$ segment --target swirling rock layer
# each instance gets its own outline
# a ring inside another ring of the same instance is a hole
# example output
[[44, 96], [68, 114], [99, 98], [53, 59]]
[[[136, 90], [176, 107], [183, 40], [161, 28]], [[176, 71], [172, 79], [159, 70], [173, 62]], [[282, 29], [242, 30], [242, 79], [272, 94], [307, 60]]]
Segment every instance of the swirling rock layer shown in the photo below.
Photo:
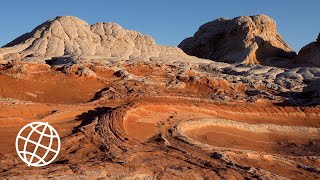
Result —
[[[0, 49], [1, 58], [0, 75], [0, 178], [15, 178], [100, 179], [226, 179], [320, 179], [320, 141], [319, 137], [320, 119], [320, 95], [319, 91], [320, 67], [297, 67], [289, 69], [272, 66], [254, 65], [260, 58], [248, 60], [249, 65], [243, 64], [229, 64], [188, 56], [176, 47], [157, 46], [151, 37], [132, 31], [128, 31], [113, 23], [99, 23], [91, 25], [75, 17], [58, 17], [41, 25], [31, 32], [22, 36]], [[50, 165], [40, 168], [29, 167], [21, 161], [15, 151], [15, 138], [20, 129], [26, 124], [33, 121], [48, 122], [59, 132], [62, 143], [58, 158]], [[249, 34], [245, 32], [241, 34], [251, 40], [254, 35], [261, 35], [264, 39], [286, 52], [290, 50], [275, 31], [275, 24], [265, 16], [235, 18], [235, 20], [221, 20], [212, 23], [222, 23], [239, 22], [235, 24], [237, 30], [251, 30]], [[266, 50], [262, 62], [275, 52]], [[253, 47], [254, 42], [247, 45]]]
[[[213, 73], [210, 64], [206, 64], [207, 69], [200, 65], [189, 64], [189, 66], [178, 64], [159, 64], [143, 62], [123, 63], [118, 65], [108, 66], [92, 66], [83, 64], [58, 67], [41, 64], [19, 63], [2, 66], [0, 79], [5, 86], [1, 86], [0, 134], [1, 152], [0, 161], [2, 165], [0, 175], [9, 178], [19, 176], [30, 178], [56, 177], [61, 178], [126, 178], [124, 177], [165, 179], [172, 178], [198, 179], [233, 178], [251, 178], [258, 177], [263, 179], [286, 178], [319, 178], [319, 143], [320, 111], [319, 107], [282, 106], [287, 97], [276, 95], [276, 87], [283, 87], [279, 80], [273, 88], [265, 86], [251, 86], [252, 80], [232, 81], [241, 76], [242, 67], [225, 67], [221, 64], [221, 69]], [[62, 138], [62, 148], [58, 158], [53, 164], [40, 169], [27, 167], [18, 157], [14, 148], [14, 141], [16, 134], [22, 126], [31, 121], [41, 121], [48, 122], [56, 128]], [[286, 72], [254, 67], [245, 72], [256, 76], [268, 73], [283, 77], [299, 73], [291, 71]], [[88, 67], [96, 76], [86, 76], [82, 71]], [[294, 102], [306, 102], [303, 98], [291, 97]], [[248, 137], [260, 143], [248, 143]], [[317, 77], [314, 69], [307, 70], [313, 73], [313, 78]], [[217, 124], [216, 119], [223, 119]], [[285, 88], [277, 91], [285, 92]], [[222, 77], [221, 72], [226, 73]]]

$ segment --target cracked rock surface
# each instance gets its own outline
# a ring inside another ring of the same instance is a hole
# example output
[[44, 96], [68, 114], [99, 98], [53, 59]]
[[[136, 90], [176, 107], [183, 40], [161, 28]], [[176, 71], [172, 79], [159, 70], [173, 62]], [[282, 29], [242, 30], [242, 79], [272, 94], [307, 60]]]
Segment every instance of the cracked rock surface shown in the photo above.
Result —
[[[98, 23], [91, 25], [75, 17], [58, 17], [42, 24], [29, 33], [23, 35], [0, 49], [0, 179], [86, 179], [320, 179], [320, 68], [316, 66], [318, 41], [313, 43], [302, 50], [297, 57], [290, 59], [291, 51], [276, 31], [274, 21], [263, 15], [240, 17], [231, 20], [221, 19], [205, 24], [192, 39], [186, 40], [187, 46], [207, 59], [186, 55], [179, 47], [158, 46], [150, 36], [126, 29], [114, 23]], [[15, 138], [20, 129], [29, 122], [47, 122], [55, 128], [59, 134], [62, 143], [59, 155], [50, 165], [41, 168], [29, 167], [18, 157], [15, 148]], [[281, 50], [273, 51], [269, 43]], [[298, 63], [310, 59], [313, 63]], [[284, 65], [294, 60], [290, 67]], [[263, 41], [258, 40], [255, 36], [261, 37]]]
[[48, 21], [38, 26], [32, 31], [21, 36], [4, 46], [0, 51], [0, 58], [7, 61], [16, 60], [39, 61], [47, 60], [53, 57], [71, 56], [77, 59], [80, 57], [124, 59], [133, 59], [138, 58], [142, 59], [169, 55], [180, 56], [186, 56], [179, 48], [160, 46], [156, 45], [155, 40], [149, 36], [135, 31], [123, 29], [121, 26], [115, 23], [98, 23], [91, 25], [78, 18], [69, 16], [61, 16]]

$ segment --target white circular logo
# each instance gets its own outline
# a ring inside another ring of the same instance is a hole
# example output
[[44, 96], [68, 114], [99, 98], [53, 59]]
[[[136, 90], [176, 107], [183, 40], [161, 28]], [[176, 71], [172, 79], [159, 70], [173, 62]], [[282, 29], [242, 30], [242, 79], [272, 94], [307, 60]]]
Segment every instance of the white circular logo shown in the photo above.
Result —
[[33, 122], [24, 126], [19, 132], [16, 138], [16, 150], [20, 158], [29, 166], [39, 167], [49, 165], [57, 157], [60, 150], [60, 139], [58, 134], [56, 130], [47, 122], [46, 123], [42, 122]]

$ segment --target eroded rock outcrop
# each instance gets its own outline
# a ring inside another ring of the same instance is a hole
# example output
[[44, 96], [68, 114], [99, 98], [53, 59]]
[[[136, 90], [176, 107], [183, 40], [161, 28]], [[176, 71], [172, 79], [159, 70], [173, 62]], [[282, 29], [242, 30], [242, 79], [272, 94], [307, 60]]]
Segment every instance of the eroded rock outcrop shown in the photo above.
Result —
[[42, 24], [37, 27], [31, 32], [24, 34], [0, 49], [0, 58], [4, 61], [10, 61], [23, 59], [32, 60], [43, 62], [53, 57], [70, 56], [76, 59], [79, 57], [102, 58], [119, 58], [123, 60], [138, 58], [142, 59], [147, 58], [156, 57], [164, 55], [185, 56], [185, 55], [179, 48], [173, 47], [158, 46], [153, 38], [147, 35], [131, 30], [126, 30], [116, 23], [98, 23], [91, 25], [78, 18], [69, 16], [63, 16], [61, 17], [57, 17]]
[[266, 15], [257, 15], [255, 16], [242, 16], [231, 19], [221, 18], [205, 24], [201, 26], [194, 36], [186, 39], [180, 43], [179, 47], [184, 50], [187, 54], [203, 58], [232, 63], [237, 62], [248, 64], [265, 64], [270, 65], [269, 61], [275, 58], [286, 58], [294, 56], [295, 54], [291, 48], [284, 41], [277, 31], [276, 22]]
[[[259, 65], [217, 62], [188, 56], [176, 47], [159, 46], [148, 36], [132, 31], [125, 30], [115, 23], [98, 23], [91, 26], [79, 19], [72, 17], [59, 17], [54, 20], [41, 25], [32, 32], [19, 38], [0, 50], [5, 61], [22, 61], [0, 65], [0, 179], [5, 178], [9, 179], [21, 177], [35, 179], [55, 177], [62, 179], [124, 179], [128, 178], [143, 179], [314, 179], [320, 179], [320, 120], [320, 67], [296, 67], [291, 69]], [[16, 133], [26, 124], [34, 121], [47, 122], [53, 125], [59, 133], [61, 140], [61, 148], [58, 156], [51, 165], [41, 168], [30, 168], [18, 156], [15, 146]]]
[[298, 54], [299, 58], [301, 58], [303, 62], [315, 65], [315, 66], [320, 67], [320, 32], [316, 41], [309, 44], [304, 47], [300, 50]]

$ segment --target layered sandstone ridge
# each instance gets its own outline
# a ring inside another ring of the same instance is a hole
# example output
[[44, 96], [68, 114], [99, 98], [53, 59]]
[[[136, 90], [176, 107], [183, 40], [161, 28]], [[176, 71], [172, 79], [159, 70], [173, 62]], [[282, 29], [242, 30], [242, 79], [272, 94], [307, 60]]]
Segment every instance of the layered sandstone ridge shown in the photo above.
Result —
[[276, 22], [266, 15], [256, 15], [254, 16], [242, 16], [231, 19], [221, 18], [205, 24], [200, 27], [193, 37], [190, 37], [182, 41], [179, 46], [183, 51], [190, 55], [213, 60], [233, 63], [237, 62], [247, 64], [263, 64], [268, 65], [276, 63], [271, 61], [281, 61], [281, 58], [288, 58], [292, 57], [296, 54], [283, 39], [277, 31]]
[[[44, 23], [31, 32], [24, 35], [10, 43], [0, 50], [4, 62], [14, 61], [0, 65], [0, 178], [15, 179], [22, 177], [29, 179], [57, 178], [62, 179], [219, 179], [320, 179], [320, 67], [304, 67], [286, 68], [238, 63], [229, 64], [188, 56], [176, 47], [158, 46], [152, 38], [137, 32], [126, 30], [114, 23], [99, 23], [91, 25], [75, 17], [58, 17], [53, 20]], [[28, 122], [49, 122], [57, 131], [61, 139], [61, 149], [57, 158], [52, 164], [42, 168], [30, 168], [21, 160], [16, 152], [15, 143], [16, 135]], [[229, 44], [220, 43], [222, 49]], [[234, 43], [243, 43], [233, 38]], [[242, 47], [233, 43], [233, 48]], [[265, 28], [275, 24], [270, 23]]]
[[186, 56], [179, 48], [173, 47], [158, 46], [153, 38], [138, 32], [130, 30], [126, 30], [116, 23], [98, 23], [91, 25], [84, 21], [78, 18], [69, 16], [61, 16], [48, 21], [38, 26], [34, 30], [19, 37], [6, 45], [0, 49], [0, 60], [5, 61], [17, 60], [42, 61], [47, 60], [53, 57], [71, 56], [76, 59], [80, 57], [101, 58], [119, 58], [122, 60], [139, 58], [142, 59], [154, 57], [159, 57], [169, 55], [174, 57], [181, 56]]

